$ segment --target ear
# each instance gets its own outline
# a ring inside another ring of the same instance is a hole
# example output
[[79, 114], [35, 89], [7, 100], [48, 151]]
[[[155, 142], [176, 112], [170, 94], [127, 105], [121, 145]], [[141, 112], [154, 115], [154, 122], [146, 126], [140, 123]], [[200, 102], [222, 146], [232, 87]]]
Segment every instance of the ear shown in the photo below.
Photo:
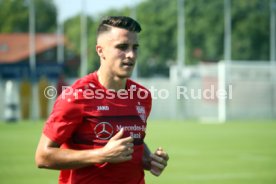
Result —
[[96, 51], [99, 56], [101, 59], [105, 59], [103, 51], [103, 47], [100, 45], [96, 45]]

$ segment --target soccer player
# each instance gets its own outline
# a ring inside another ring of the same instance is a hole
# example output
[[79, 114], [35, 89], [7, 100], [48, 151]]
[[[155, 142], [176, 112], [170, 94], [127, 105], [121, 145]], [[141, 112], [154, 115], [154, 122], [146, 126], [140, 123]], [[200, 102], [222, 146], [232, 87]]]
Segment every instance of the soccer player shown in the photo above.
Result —
[[45, 124], [36, 152], [36, 163], [39, 168], [60, 169], [59, 184], [144, 184], [144, 170], [148, 170], [154, 175], [159, 176], [167, 165], [168, 155], [162, 148], [158, 148], [153, 154], [144, 142], [147, 121], [151, 108], [151, 96], [149, 91], [141, 85], [129, 79], [132, 73], [135, 63], [137, 55], [138, 43], [138, 34], [141, 30], [140, 24], [131, 18], [120, 16], [105, 18], [100, 24], [98, 28], [96, 50], [100, 58], [100, 66], [98, 70], [78, 80], [71, 86], [64, 90], [61, 95], [57, 98], [51, 114]]

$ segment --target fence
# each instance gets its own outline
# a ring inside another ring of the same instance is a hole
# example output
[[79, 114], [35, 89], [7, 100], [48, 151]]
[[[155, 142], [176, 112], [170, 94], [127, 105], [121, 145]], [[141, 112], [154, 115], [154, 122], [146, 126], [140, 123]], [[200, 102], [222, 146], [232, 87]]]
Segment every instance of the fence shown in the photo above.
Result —
[[[267, 62], [256, 62], [232, 61], [231, 64], [217, 63], [205, 63], [195, 66], [188, 66], [181, 70], [175, 66], [171, 67], [170, 72], [170, 78], [162, 78], [138, 79], [137, 81], [151, 90], [153, 99], [153, 105], [150, 119], [196, 119], [212, 121], [223, 121], [231, 119], [276, 119], [276, 67]], [[8, 101], [4, 98], [8, 96], [5, 86], [5, 81], [0, 81], [0, 95], [2, 103], [0, 105], [0, 119], [3, 120]], [[18, 92], [13, 92], [13, 96], [18, 96]], [[50, 102], [50, 106], [54, 103]], [[21, 106], [21, 111], [23, 110]]]
[[153, 99], [153, 105], [152, 118], [158, 118], [179, 119], [188, 118], [206, 120], [214, 120], [223, 121], [229, 119], [270, 119], [276, 117], [276, 67], [267, 62], [258, 62], [232, 61], [232, 64], [216, 63], [205, 63], [195, 66], [189, 66], [182, 70], [175, 66], [171, 67], [170, 75], [170, 79], [160, 79], [140, 80], [140, 82], [149, 88], [153, 86], [157, 89], [165, 89], [169, 91], [170, 96], [166, 99]]

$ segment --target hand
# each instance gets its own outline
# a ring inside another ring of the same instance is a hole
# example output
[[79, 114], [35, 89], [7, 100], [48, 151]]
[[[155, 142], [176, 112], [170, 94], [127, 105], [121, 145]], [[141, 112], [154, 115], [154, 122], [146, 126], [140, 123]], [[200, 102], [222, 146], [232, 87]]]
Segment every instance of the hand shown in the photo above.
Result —
[[135, 140], [131, 137], [122, 138], [124, 131], [122, 128], [118, 133], [114, 135], [102, 149], [102, 153], [104, 156], [104, 162], [115, 163], [117, 163], [127, 161], [132, 159], [133, 147], [133, 140]]
[[150, 171], [153, 175], [158, 176], [161, 174], [167, 165], [167, 163], [169, 159], [169, 157], [167, 153], [160, 147], [154, 152], [154, 153], [150, 155], [151, 160], [150, 165], [151, 165], [150, 167]]

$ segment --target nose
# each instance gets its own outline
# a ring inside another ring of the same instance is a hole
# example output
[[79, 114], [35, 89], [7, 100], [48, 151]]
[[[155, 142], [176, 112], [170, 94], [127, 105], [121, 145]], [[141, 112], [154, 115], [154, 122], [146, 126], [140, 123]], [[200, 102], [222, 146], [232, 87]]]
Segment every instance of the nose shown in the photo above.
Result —
[[137, 55], [136, 51], [133, 49], [128, 49], [126, 54], [126, 58], [133, 60], [135, 60]]

